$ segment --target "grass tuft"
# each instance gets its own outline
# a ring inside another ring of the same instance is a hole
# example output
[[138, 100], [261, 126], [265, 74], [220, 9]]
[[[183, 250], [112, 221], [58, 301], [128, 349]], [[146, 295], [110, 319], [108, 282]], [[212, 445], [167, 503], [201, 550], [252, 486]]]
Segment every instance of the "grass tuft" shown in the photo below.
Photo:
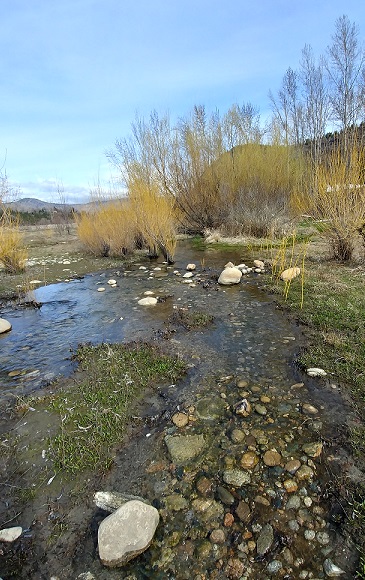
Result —
[[118, 344], [114, 345], [104, 344], [98, 346], [82, 345], [77, 349], [76, 358], [80, 364], [80, 369], [87, 372], [87, 379], [79, 382], [74, 389], [66, 391], [54, 396], [50, 407], [60, 415], [60, 432], [50, 441], [56, 470], [61, 469], [73, 473], [81, 470], [94, 469], [106, 470], [112, 465], [115, 448], [122, 442], [124, 430], [133, 404], [141, 398], [145, 389], [153, 384], [169, 381], [174, 382], [186, 371], [185, 363], [176, 357], [168, 356], [160, 352], [157, 347], [143, 343], [130, 345]]

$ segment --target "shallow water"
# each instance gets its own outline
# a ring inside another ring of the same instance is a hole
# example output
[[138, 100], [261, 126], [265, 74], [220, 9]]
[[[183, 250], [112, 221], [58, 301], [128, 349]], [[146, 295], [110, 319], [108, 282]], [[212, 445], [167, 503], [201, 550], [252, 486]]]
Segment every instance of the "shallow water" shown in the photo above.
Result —
[[[247, 278], [239, 287], [227, 288], [220, 291], [203, 291], [199, 288], [189, 288], [172, 272], [177, 269], [184, 273], [187, 262], [196, 262], [199, 274], [199, 263], [203, 256], [202, 252], [195, 251], [186, 243], [181, 243], [178, 250], [176, 263], [171, 268], [156, 261], [138, 263], [129, 271], [113, 271], [103, 274], [86, 275], [83, 279], [41, 287], [35, 290], [30, 298], [42, 304], [40, 308], [6, 308], [0, 315], [12, 323], [12, 332], [0, 336], [0, 375], [2, 396], [26, 394], [59, 375], [69, 375], [75, 368], [70, 356], [79, 343], [88, 342], [94, 343], [138, 340], [150, 337], [153, 330], [161, 329], [175, 306], [185, 305], [208, 311], [217, 316], [222, 324], [211, 336], [212, 348], [219, 348], [227, 358], [245, 358], [244, 366], [258, 372], [263, 363], [261, 355], [253, 354], [273, 347], [272, 343], [293, 331], [282, 316], [276, 314], [265, 295], [256, 288], [255, 277]], [[204, 266], [206, 271], [219, 272], [228, 260], [243, 261], [238, 252], [226, 251], [204, 252]], [[138, 306], [137, 301], [147, 289], [162, 297], [173, 295], [153, 308]], [[280, 352], [271, 351], [271, 359], [280, 359], [288, 348], [281, 341], [275, 346]], [[107, 283], [109, 278], [117, 279], [117, 288], [111, 288]], [[232, 343], [230, 334], [232, 330], [237, 339]], [[253, 347], [252, 341], [256, 341], [258, 334], [261, 340]], [[147, 270], [138, 269], [142, 263], [147, 266]], [[97, 292], [99, 287], [104, 287], [106, 292]], [[229, 316], [229, 323], [227, 327], [224, 319]], [[234, 324], [241, 326], [235, 329]]]

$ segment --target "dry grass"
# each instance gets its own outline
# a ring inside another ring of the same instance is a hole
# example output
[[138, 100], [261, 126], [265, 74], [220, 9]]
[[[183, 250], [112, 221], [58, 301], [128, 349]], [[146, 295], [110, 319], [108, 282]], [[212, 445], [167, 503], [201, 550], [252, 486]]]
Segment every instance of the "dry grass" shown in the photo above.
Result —
[[333, 257], [340, 261], [347, 261], [352, 259], [357, 237], [363, 230], [365, 222], [365, 190], [363, 177], [365, 153], [364, 148], [355, 138], [350, 148], [345, 149], [341, 142], [324, 156], [314, 169], [308, 183], [307, 189], [294, 196], [294, 202], [300, 210], [308, 212], [316, 218], [322, 220], [322, 231], [329, 241]]
[[82, 213], [77, 219], [77, 231], [80, 239], [88, 250], [93, 254], [97, 256], [119, 256], [124, 255], [133, 250], [136, 236], [135, 220], [132, 214], [130, 204], [120, 200], [112, 203], [96, 205], [94, 212], [86, 213]]
[[0, 261], [3, 265], [7, 273], [14, 274], [24, 271], [27, 257], [27, 251], [23, 243], [23, 237], [19, 225], [19, 220], [13, 216], [10, 212], [4, 210], [0, 219]]

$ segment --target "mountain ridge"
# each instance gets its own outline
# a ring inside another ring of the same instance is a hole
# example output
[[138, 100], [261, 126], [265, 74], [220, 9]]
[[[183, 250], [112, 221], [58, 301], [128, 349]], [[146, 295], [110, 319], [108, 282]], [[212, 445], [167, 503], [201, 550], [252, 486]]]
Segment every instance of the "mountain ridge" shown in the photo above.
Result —
[[[89, 211], [95, 206], [95, 202], [70, 204], [72, 203], [55, 203], [43, 201], [36, 198], [22, 198], [15, 201], [4, 203], [4, 206], [16, 211], [29, 213], [44, 210], [50, 212], [55, 210], [62, 211], [66, 210], [70, 211], [73, 209], [78, 212], [85, 211]], [[96, 202], [103, 204], [108, 202], [110, 200], [104, 200]]]

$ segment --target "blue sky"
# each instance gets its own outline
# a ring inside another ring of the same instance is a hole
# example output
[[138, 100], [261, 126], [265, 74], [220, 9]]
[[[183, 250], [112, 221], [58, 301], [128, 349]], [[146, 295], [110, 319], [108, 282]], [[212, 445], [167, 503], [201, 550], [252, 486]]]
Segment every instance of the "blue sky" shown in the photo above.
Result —
[[57, 185], [62, 185], [69, 203], [88, 201], [89, 190], [100, 180], [106, 186], [113, 172], [105, 156], [105, 151], [112, 148], [116, 139], [126, 137], [136, 113], [147, 116], [154, 109], [161, 113], [169, 112], [173, 119], [186, 115], [195, 104], [204, 105], [208, 111], [216, 109], [223, 113], [234, 103], [251, 102], [259, 108], [263, 118], [270, 112], [268, 90], [276, 92], [288, 67], [297, 68], [304, 45], [310, 43], [316, 55], [323, 53], [330, 42], [336, 19], [344, 13], [359, 26], [361, 39], [365, 38], [365, 1], [359, 0], [159, 0], [2, 0], [1, 7], [0, 51], [1, 75], [0, 108], [0, 163], [6, 171], [11, 183], [20, 187], [22, 197], [36, 197], [49, 201], [58, 201]]

